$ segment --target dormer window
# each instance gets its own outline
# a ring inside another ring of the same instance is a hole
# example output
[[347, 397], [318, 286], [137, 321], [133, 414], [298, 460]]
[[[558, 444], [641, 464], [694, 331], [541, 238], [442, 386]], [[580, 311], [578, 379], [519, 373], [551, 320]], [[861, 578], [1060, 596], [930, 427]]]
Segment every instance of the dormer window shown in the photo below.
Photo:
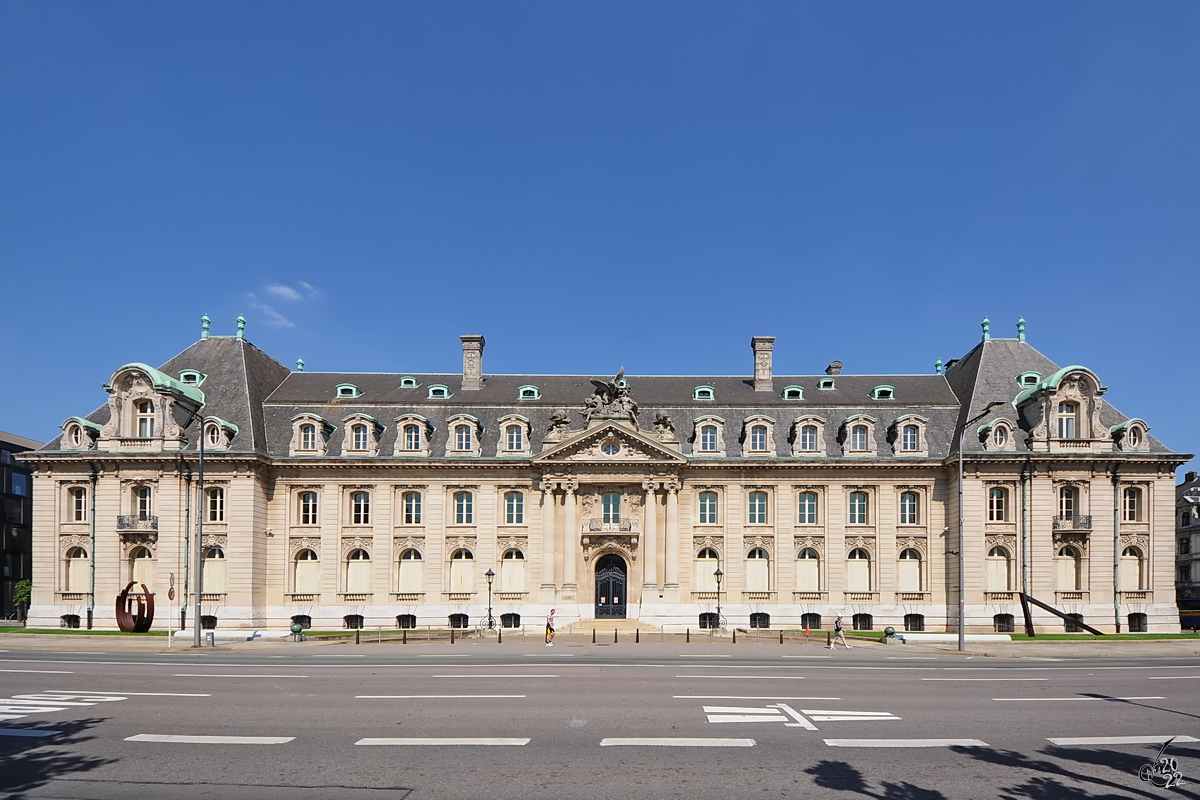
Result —
[[902, 456], [921, 456], [928, 455], [926, 439], [926, 428], [928, 420], [918, 415], [909, 414], [900, 417], [894, 422], [891, 432], [894, 454]]
[[520, 400], [536, 400], [540, 398], [540, 392], [538, 387], [529, 385], [530, 386], [520, 386], [518, 394]]
[[499, 451], [501, 455], [530, 455], [529, 428], [529, 420], [521, 415], [512, 414], [499, 419], [500, 431]]
[[1110, 432], [1122, 451], [1133, 451], [1142, 450], [1146, 448], [1148, 426], [1142, 420], [1134, 418], [1111, 428]]
[[96, 436], [100, 433], [100, 426], [83, 418], [73, 417], [65, 421], [62, 426], [64, 433], [60, 440], [63, 449], [74, 450], [86, 450], [94, 448]]
[[803, 400], [803, 387], [797, 386], [786, 386], [782, 393], [782, 397], [787, 400]]
[[316, 426], [312, 424], [304, 424], [300, 426], [300, 441], [298, 449], [302, 450], [311, 451], [316, 449]]
[[361, 393], [355, 385], [351, 384], [339, 384], [336, 388], [335, 392], [337, 399], [351, 399], [359, 397]]
[[1037, 385], [1041, 378], [1040, 373], [1031, 371], [1029, 372], [1025, 372], [1017, 377], [1017, 382], [1020, 387], [1033, 387]]
[[712, 386], [699, 386], [694, 389], [693, 396], [693, 400], [709, 401], [714, 400], [715, 392]]
[[763, 415], [756, 415], [746, 419], [743, 425], [743, 457], [774, 456], [773, 433], [774, 419]]
[[894, 387], [887, 385], [881, 385], [876, 387], [872, 390], [871, 395], [872, 399], [879, 400], [889, 400], [894, 399]]
[[1069, 402], [1060, 402], [1057, 408], [1057, 430], [1059, 439], [1073, 439], [1077, 437], [1078, 425], [1078, 412], [1079, 408], [1077, 404]]
[[851, 416], [845, 421], [843, 429], [843, 453], [847, 455], [860, 455], [873, 454], [875, 450], [874, 428], [875, 420], [864, 414]]
[[428, 390], [428, 397], [431, 399], [442, 399], [450, 397], [450, 393], [447, 387], [443, 385], [431, 385]]
[[818, 387], [821, 390], [831, 390], [835, 388], [835, 379], [831, 378], [824, 378], [819, 380]]
[[480, 436], [482, 431], [479, 422], [475, 417], [465, 414], [459, 414], [448, 419], [449, 433], [446, 448], [446, 455], [473, 455], [477, 456], [481, 454], [481, 447]]
[[400, 456], [429, 455], [429, 437], [431, 430], [427, 419], [416, 414], [397, 417], [396, 422], [398, 432], [394, 448], [394, 455]]
[[823, 455], [825, 451], [824, 430], [825, 419], [815, 416], [798, 417], [792, 424], [792, 454], [806, 456]]
[[473, 438], [470, 426], [462, 424], [454, 427], [455, 445], [455, 450], [472, 450]]
[[420, 385], [417, 379], [411, 376], [406, 376], [401, 378], [400, 383], [400, 388], [415, 388]]
[[379, 440], [383, 430], [373, 417], [365, 414], [353, 414], [344, 421], [343, 455], [366, 456], [375, 456], [378, 452]]
[[750, 450], [756, 452], [765, 452], [767, 448], [767, 428], [762, 425], [756, 425], [751, 428], [749, 438]]
[[853, 451], [863, 451], [867, 450], [867, 446], [868, 428], [864, 425], [853, 425], [850, 430], [850, 449]]
[[694, 453], [700, 455], [717, 455], [724, 453], [723, 430], [724, 419], [714, 416], [702, 416], [694, 421]]
[[155, 434], [155, 407], [153, 402], [148, 400], [143, 400], [135, 403], [136, 425], [137, 434], [138, 438], [153, 438]]
[[190, 386], [200, 386], [207, 375], [195, 370], [184, 370], [180, 372], [180, 382]]
[[710, 425], [705, 425], [700, 430], [700, 450], [707, 452], [715, 452], [717, 449], [717, 436], [718, 430], [716, 426]]
[[293, 427], [293, 436], [290, 449], [290, 455], [302, 456], [325, 455], [327, 441], [335, 429], [321, 417], [311, 413], [299, 414], [292, 419]]

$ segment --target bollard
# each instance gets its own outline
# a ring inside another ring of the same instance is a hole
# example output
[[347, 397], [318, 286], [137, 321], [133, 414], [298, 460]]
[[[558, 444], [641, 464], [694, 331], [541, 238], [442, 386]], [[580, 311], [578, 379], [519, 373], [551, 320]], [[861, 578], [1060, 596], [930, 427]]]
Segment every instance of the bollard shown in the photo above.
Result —
[[215, 632], [209, 631], [205, 633], [206, 639], [206, 647], [215, 647]]
[[635, 630], [635, 643], [640, 643], [640, 628], [636, 629]]
[[779, 644], [784, 644], [784, 635], [782, 629], [779, 634]]
[[832, 646], [831, 633], [827, 631], [827, 637], [826, 646], [830, 649], [832, 649]]
[[382, 640], [382, 630], [381, 626], [377, 626], [377, 644], [381, 644]]
[[732, 629], [732, 643], [736, 645], [737, 639], [737, 631], [736, 627]]
[[455, 643], [455, 631], [453, 627], [450, 630], [450, 643], [453, 644]]
[[686, 636], [685, 641], [686, 643], [690, 643], [690, 628], [687, 628], [685, 636]]
[[597, 630], [593, 629], [592, 634], [592, 643], [596, 645], [596, 631]]
[[407, 645], [407, 629], [403, 629], [402, 633], [403, 639], [402, 643]]
[[498, 644], [502, 644], [502, 629], [497, 628], [498, 638]]
[[362, 644], [361, 643], [360, 637], [361, 631], [361, 629], [357, 628], [355, 629], [356, 641], [356, 645]]
[[618, 633], [617, 629], [614, 629], [614, 643], [618, 643]]

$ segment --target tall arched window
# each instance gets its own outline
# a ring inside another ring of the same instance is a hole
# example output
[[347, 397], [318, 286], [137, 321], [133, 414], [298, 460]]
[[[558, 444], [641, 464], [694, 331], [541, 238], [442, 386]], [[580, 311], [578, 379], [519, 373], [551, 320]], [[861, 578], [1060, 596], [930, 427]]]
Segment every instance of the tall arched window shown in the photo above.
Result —
[[848, 520], [849, 524], [856, 524], [863, 525], [868, 524], [869, 518], [869, 500], [868, 495], [864, 492], [852, 492], [849, 497], [849, 511]]
[[155, 435], [155, 408], [154, 403], [148, 400], [137, 401], [135, 405], [137, 428], [137, 436], [140, 438], [153, 438]]
[[363, 491], [359, 491], [351, 493], [351, 524], [358, 525], [365, 525], [370, 524], [370, 493]]
[[1123, 549], [1120, 561], [1119, 584], [1119, 591], [1140, 591], [1145, 589], [1143, 562], [1141, 551], [1137, 547], [1130, 546]]
[[420, 552], [412, 548], [402, 551], [399, 560], [397, 590], [402, 593], [419, 593], [422, 589], [422, 557]]
[[750, 492], [748, 500], [748, 524], [768, 524], [768, 495], [764, 492]]
[[365, 549], [354, 549], [348, 554], [346, 566], [346, 579], [345, 584], [347, 593], [369, 593], [371, 584], [370, 561], [370, 555]]
[[715, 573], [719, 566], [718, 552], [711, 548], [703, 548], [697, 554], [694, 564], [694, 591], [703, 592], [714, 592], [718, 591]]
[[526, 592], [525, 559], [524, 552], [516, 548], [505, 551], [501, 560], [500, 581], [499, 592]]
[[999, 487], [994, 487], [989, 489], [988, 494], [988, 521], [993, 522], [1003, 522], [1007, 521], [1007, 511], [1008, 507], [1007, 496], [1007, 490]]
[[1122, 497], [1122, 521], [1129, 522], [1139, 522], [1142, 518], [1142, 503], [1141, 490], [1136, 487], [1128, 487], [1123, 490]]
[[918, 495], [914, 492], [903, 492], [900, 497], [900, 511], [899, 520], [900, 524], [913, 525], [919, 524], [919, 500]]
[[817, 524], [818, 520], [817, 501], [817, 495], [813, 492], [801, 492], [798, 497], [798, 513], [797, 520], [798, 524]]
[[506, 429], [506, 449], [512, 451], [524, 450], [524, 438], [522, 425], [509, 425]]
[[221, 547], [211, 547], [204, 550], [202, 565], [202, 593], [226, 593], [226, 564], [225, 555]]
[[1080, 591], [1081, 566], [1079, 553], [1074, 547], [1066, 546], [1059, 550], [1057, 556], [1057, 590], [1062, 591]]
[[455, 449], [465, 451], [473, 449], [473, 439], [471, 427], [465, 424], [455, 425]]
[[314, 525], [318, 524], [318, 515], [317, 517], [318, 504], [317, 493], [313, 491], [304, 491], [298, 497], [298, 522], [302, 525]]
[[320, 592], [320, 571], [318, 558], [316, 552], [310, 549], [302, 549], [296, 554], [294, 564], [294, 592], [301, 594], [314, 594]]
[[856, 425], [851, 428], [850, 435], [850, 449], [853, 451], [864, 451], [868, 450], [867, 441], [868, 430], [866, 426]]
[[466, 525], [473, 524], [473, 496], [471, 492], [459, 492], [454, 495], [455, 509], [455, 524], [462, 525]]
[[1078, 424], [1078, 412], [1079, 408], [1077, 404], [1068, 402], [1061, 402], [1058, 406], [1058, 416], [1057, 420], [1058, 436], [1059, 439], [1073, 439], [1077, 437]]
[[797, 558], [797, 591], [814, 592], [820, 591], [820, 564], [819, 555], [815, 549], [806, 548], [799, 551]]
[[846, 583], [847, 591], [856, 592], [871, 592], [871, 581], [870, 558], [869, 554], [864, 548], [851, 549], [847, 556]]
[[990, 549], [987, 558], [987, 590], [995, 592], [1011, 591], [1011, 574], [1009, 553], [1005, 548], [997, 546]]
[[474, 591], [474, 561], [472, 552], [466, 548], [456, 550], [451, 556], [450, 567], [450, 582], [449, 591], [462, 593]]
[[420, 492], [407, 492], [403, 495], [404, 513], [404, 524], [413, 525], [417, 525], [422, 523], [422, 497]]
[[519, 525], [524, 524], [524, 495], [520, 492], [509, 492], [505, 494], [505, 520], [507, 525]]
[[75, 593], [90, 591], [90, 563], [87, 551], [81, 547], [74, 547], [67, 552], [67, 566], [65, 591]]
[[75, 522], [85, 522], [88, 518], [88, 490], [84, 487], [73, 487], [69, 489], [69, 502], [68, 519]]
[[419, 425], [414, 424], [404, 425], [403, 434], [403, 446], [405, 451], [417, 451], [421, 450], [421, 437]]
[[132, 552], [130, 557], [131, 575], [131, 580], [138, 584], [145, 584], [152, 592], [153, 588], [153, 563], [151, 551], [145, 547], [137, 547]]
[[747, 553], [746, 570], [746, 591], [757, 591], [764, 592], [770, 590], [769, 571], [769, 557], [767, 551], [761, 548], [754, 548]]
[[702, 492], [699, 497], [699, 524], [718, 524], [718, 495], [714, 492]]
[[610, 492], [602, 494], [602, 522], [607, 523], [619, 523], [621, 515], [620, 509], [621, 503], [621, 495], [618, 493]]
[[897, 581], [898, 585], [898, 591], [905, 592], [922, 592], [921, 558], [918, 550], [912, 548], [908, 548], [901, 551], [899, 558]]

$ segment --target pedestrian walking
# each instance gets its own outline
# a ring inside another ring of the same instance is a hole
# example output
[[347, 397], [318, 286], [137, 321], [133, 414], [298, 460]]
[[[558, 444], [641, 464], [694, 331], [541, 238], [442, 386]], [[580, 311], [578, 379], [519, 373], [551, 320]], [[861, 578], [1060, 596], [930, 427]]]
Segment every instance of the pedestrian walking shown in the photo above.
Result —
[[555, 609], [551, 609], [546, 618], [546, 629], [545, 638], [547, 647], [552, 647], [555, 632], [554, 623], [554, 619]]
[[836, 620], [834, 626], [834, 638], [829, 647], [830, 650], [834, 650], [838, 640], [844, 645], [845, 649], [851, 649], [851, 646], [847, 643], [844, 632], [843, 617], [839, 615]]

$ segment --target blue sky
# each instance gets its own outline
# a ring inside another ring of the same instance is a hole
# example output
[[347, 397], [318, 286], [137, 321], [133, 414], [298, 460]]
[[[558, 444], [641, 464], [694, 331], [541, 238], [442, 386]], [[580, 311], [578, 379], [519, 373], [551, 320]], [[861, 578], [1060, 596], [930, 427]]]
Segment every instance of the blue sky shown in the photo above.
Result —
[[1200, 452], [1195, 332], [1200, 206], [1200, 7], [1194, 3], [633, 3], [6, 2], [0, 5], [0, 334], [5, 342], [0, 428], [45, 441], [63, 420], [104, 403], [99, 384], [130, 360], [160, 364], [196, 339], [202, 313], [212, 316], [214, 333], [232, 333], [239, 312], [248, 318], [248, 338], [288, 365], [301, 355], [311, 370], [423, 372], [460, 369], [458, 334], [486, 334], [485, 370], [494, 372], [750, 374], [750, 335], [776, 335], [776, 372], [812, 374], [836, 358], [856, 373], [923, 373], [973, 347], [986, 314], [995, 336], [1009, 336], [1023, 314], [1031, 343], [1057, 362], [1089, 365], [1112, 388], [1106, 398], [1180, 452]]

